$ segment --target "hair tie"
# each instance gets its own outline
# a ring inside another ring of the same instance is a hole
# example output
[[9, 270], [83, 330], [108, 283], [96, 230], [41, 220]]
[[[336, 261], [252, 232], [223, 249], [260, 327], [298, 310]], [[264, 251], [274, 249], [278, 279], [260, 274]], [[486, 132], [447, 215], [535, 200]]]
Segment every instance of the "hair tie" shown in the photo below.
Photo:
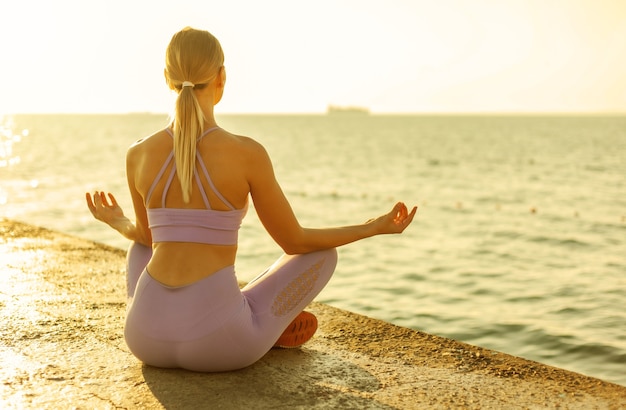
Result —
[[188, 81], [184, 81], [181, 88], [188, 87], [194, 88], [195, 85], [192, 82]]

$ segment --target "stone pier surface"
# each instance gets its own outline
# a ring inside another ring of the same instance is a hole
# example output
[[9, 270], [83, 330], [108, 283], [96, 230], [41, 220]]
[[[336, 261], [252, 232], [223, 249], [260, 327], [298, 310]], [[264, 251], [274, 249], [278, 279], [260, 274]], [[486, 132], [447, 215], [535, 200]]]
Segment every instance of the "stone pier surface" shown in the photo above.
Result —
[[396, 326], [315, 302], [309, 308], [319, 319], [320, 328], [312, 340], [300, 349], [273, 349], [261, 360], [248, 368], [235, 372], [208, 374], [154, 368], [143, 365], [130, 354], [123, 339], [125, 304], [124, 251], [12, 220], [0, 219], [0, 331], [0, 408], [7, 409], [160, 409], [417, 409], [440, 408], [487, 409], [563, 408], [568, 409], [626, 409], [626, 387], [490, 350]]

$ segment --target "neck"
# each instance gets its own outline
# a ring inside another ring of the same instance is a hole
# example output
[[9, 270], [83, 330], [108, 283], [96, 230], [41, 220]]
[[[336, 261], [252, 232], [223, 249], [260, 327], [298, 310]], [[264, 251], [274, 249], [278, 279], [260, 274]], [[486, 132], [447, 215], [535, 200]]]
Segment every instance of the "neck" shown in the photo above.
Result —
[[214, 117], [212, 111], [209, 116], [205, 111], [205, 117], [204, 128], [205, 130], [211, 128], [216, 127], [217, 125], [217, 123]]
[[216, 126], [216, 122], [214, 114], [214, 110], [213, 95], [210, 93], [206, 93], [202, 94], [198, 93], [196, 95], [200, 104], [205, 119], [204, 128], [208, 129]]

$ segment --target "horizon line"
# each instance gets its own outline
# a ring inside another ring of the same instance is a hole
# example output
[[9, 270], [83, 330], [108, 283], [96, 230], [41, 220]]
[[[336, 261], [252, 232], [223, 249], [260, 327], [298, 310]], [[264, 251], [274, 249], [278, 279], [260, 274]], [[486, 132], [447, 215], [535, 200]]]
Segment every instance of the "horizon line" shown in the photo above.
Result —
[[[574, 116], [578, 115], [585, 116], [622, 116], [626, 115], [626, 111], [584, 111], [579, 111], [370, 111], [366, 113], [354, 116], [360, 117], [375, 116]], [[151, 111], [78, 111], [74, 112], [70, 111], [61, 112], [47, 111], [42, 111], [6, 113], [0, 112], [0, 118], [8, 116], [23, 115], [167, 115], [171, 114], [167, 112]], [[255, 112], [250, 111], [248, 112], [233, 112], [215, 113], [216, 117], [223, 116], [246, 115], [254, 116], [273, 115], [296, 116], [329, 116], [328, 111], [322, 111], [282, 112], [281, 111]], [[342, 114], [331, 114], [331, 116], [343, 116]], [[351, 114], [346, 114], [345, 116], [351, 116]]]

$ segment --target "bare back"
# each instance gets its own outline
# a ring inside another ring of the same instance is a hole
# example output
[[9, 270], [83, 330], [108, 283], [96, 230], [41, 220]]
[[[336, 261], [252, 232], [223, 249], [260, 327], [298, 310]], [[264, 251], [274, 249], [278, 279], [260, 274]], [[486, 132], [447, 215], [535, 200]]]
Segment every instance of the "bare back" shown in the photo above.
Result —
[[[208, 276], [224, 267], [234, 265], [238, 245], [212, 245], [200, 243], [159, 242], [153, 244], [154, 254], [146, 269], [155, 279], [168, 286], [180, 286], [189, 284]], [[204, 137], [198, 142], [197, 151], [215, 187], [233, 207], [240, 209], [246, 206], [250, 191], [247, 179], [246, 160], [250, 139], [233, 135], [220, 128]], [[166, 184], [165, 177], [155, 182], [149, 203], [145, 203], [148, 193], [157, 175], [173, 149], [173, 138], [165, 131], [161, 131], [139, 142], [130, 148], [128, 155], [128, 176], [138, 221], [144, 218], [147, 225], [146, 208], [162, 208], [161, 200]], [[165, 207], [180, 209], [201, 209], [205, 206], [196, 181], [194, 181], [189, 204], [183, 202], [180, 183], [174, 178], [165, 197]], [[226, 211], [230, 209], [209, 186], [209, 182], [204, 176], [199, 175], [201, 183], [212, 209], [219, 211]], [[167, 167], [166, 174], [170, 172], [174, 162]]]

